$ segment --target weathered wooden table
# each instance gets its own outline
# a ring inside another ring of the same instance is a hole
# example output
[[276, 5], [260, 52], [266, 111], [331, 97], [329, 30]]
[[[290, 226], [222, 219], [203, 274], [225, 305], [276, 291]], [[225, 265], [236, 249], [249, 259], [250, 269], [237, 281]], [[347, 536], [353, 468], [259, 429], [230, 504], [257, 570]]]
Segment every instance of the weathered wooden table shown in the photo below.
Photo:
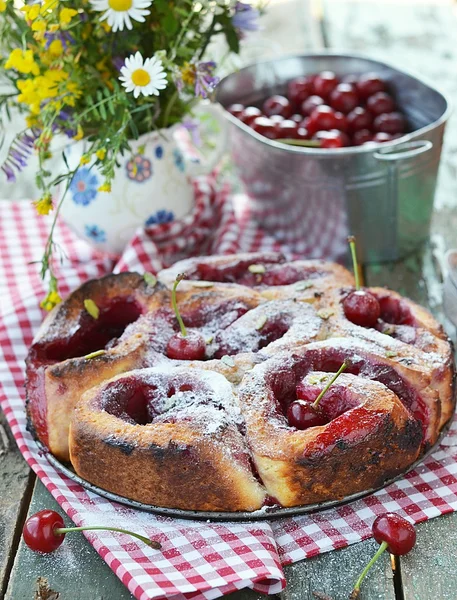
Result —
[[[333, 0], [313, 1], [287, 0], [275, 5], [266, 33], [275, 32], [275, 25], [282, 27], [275, 38], [285, 50], [302, 51], [324, 47], [365, 52], [373, 56], [419, 72], [439, 85], [457, 102], [457, 35], [456, 4], [451, 0], [434, 0], [418, 3], [413, 0]], [[43, 557], [30, 552], [20, 540], [20, 531], [26, 516], [44, 508], [59, 508], [40, 481], [36, 481], [18, 451], [2, 415], [0, 415], [0, 600], [33, 600], [37, 577], [45, 576], [61, 600], [123, 600], [134, 599], [80, 533], [67, 537], [64, 553]], [[388, 559], [381, 560], [364, 583], [361, 599], [406, 600], [457, 600], [457, 513], [418, 525], [418, 542], [414, 551], [392, 567]], [[431, 308], [435, 315], [442, 319], [441, 302], [443, 250], [457, 245], [457, 116], [449, 123], [440, 174], [431, 242], [422, 252], [398, 264], [369, 266], [365, 272], [367, 284], [388, 286]], [[326, 594], [335, 600], [346, 599], [362, 567], [378, 546], [372, 539], [341, 550], [328, 553], [286, 568], [288, 587], [281, 597], [285, 600], [312, 600], [314, 590]], [[232, 600], [253, 600], [261, 596], [247, 590], [231, 595]], [[288, 34], [289, 22], [295, 35]]]

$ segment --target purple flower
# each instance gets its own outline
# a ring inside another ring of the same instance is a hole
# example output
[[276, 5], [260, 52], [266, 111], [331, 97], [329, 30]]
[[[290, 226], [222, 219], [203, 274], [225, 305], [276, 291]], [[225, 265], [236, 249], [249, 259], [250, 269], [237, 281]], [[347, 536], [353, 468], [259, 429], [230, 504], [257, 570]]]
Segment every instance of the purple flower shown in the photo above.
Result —
[[216, 67], [216, 63], [212, 61], [205, 62], [201, 61], [195, 65], [195, 92], [196, 96], [200, 96], [205, 99], [214, 91], [220, 80], [219, 77], [214, 76], [213, 73]]
[[58, 31], [54, 32], [45, 32], [44, 36], [46, 40], [45, 48], [48, 49], [51, 43], [56, 40], [60, 40], [64, 49], [66, 49], [68, 45], [74, 44], [75, 40], [71, 34], [66, 31]]
[[237, 2], [235, 6], [235, 13], [232, 18], [232, 25], [240, 32], [253, 31], [257, 31], [259, 28], [258, 18], [259, 20], [259, 11], [249, 4], [242, 2]]
[[32, 153], [34, 146], [34, 144], [40, 133], [39, 129], [31, 129], [29, 133], [25, 133], [16, 138], [11, 145], [6, 160], [0, 169], [6, 174], [7, 181], [11, 182], [15, 182], [16, 180], [15, 172], [20, 172], [27, 164], [29, 158]]

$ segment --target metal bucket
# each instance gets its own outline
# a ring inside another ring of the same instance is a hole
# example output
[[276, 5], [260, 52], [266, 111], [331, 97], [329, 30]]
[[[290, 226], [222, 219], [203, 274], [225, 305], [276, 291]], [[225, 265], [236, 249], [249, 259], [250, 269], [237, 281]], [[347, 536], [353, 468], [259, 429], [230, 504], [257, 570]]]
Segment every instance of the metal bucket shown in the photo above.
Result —
[[232, 157], [251, 202], [252, 218], [280, 241], [289, 244], [293, 250], [311, 257], [338, 259], [347, 251], [346, 238], [349, 233], [357, 236], [359, 254], [364, 262], [390, 261], [402, 258], [416, 249], [428, 238], [445, 124], [450, 114], [450, 103], [444, 95], [420, 79], [386, 64], [362, 56], [322, 53], [313, 55], [286, 57], [254, 64], [224, 78], [218, 86], [217, 100], [225, 107], [238, 102], [247, 105], [260, 105], [266, 97], [277, 93], [284, 94], [288, 80], [304, 75], [330, 69], [340, 76], [376, 71], [386, 80], [412, 131], [399, 139], [382, 145], [353, 147], [333, 150], [287, 146], [261, 136], [226, 111], [226, 117], [231, 122], [230, 132]]

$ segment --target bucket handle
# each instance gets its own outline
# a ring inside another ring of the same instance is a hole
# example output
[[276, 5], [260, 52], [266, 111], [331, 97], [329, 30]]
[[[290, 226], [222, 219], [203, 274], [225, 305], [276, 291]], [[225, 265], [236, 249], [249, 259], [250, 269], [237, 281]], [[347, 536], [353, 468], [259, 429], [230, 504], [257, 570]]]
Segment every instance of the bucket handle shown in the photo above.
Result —
[[408, 159], [429, 151], [433, 148], [433, 143], [428, 140], [418, 140], [416, 141], [407, 142], [388, 148], [383, 148], [373, 154], [374, 158], [380, 161], [394, 161]]

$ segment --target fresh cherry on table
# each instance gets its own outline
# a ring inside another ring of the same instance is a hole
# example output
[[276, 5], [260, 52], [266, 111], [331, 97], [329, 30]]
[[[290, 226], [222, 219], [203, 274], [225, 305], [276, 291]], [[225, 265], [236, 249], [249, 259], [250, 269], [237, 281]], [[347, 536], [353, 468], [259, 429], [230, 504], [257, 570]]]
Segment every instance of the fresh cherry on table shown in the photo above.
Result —
[[348, 320], [357, 325], [365, 327], [374, 327], [379, 319], [381, 311], [379, 302], [375, 295], [367, 290], [360, 289], [357, 258], [356, 256], [355, 239], [352, 235], [348, 238], [353, 262], [355, 281], [355, 290], [346, 295], [342, 303], [345, 315]]
[[374, 73], [367, 73], [360, 76], [358, 81], [356, 85], [358, 92], [361, 98], [366, 99], [371, 96], [378, 92], [385, 91], [386, 85], [384, 81], [378, 74]]
[[263, 110], [266, 116], [270, 116], [275, 115], [279, 115], [287, 119], [293, 112], [291, 104], [287, 98], [283, 96], [279, 95], [275, 95], [271, 97], [266, 99], [263, 105]]
[[339, 83], [330, 94], [330, 104], [335, 110], [346, 114], [353, 110], [359, 103], [359, 97], [357, 91], [351, 84], [345, 83]]
[[395, 102], [392, 97], [388, 94], [384, 92], [378, 92], [368, 98], [366, 103], [367, 107], [373, 115], [377, 116], [383, 113], [389, 113], [395, 110]]
[[383, 132], [391, 134], [397, 134], [404, 133], [406, 125], [405, 120], [402, 114], [398, 112], [382, 113], [376, 117], [373, 124], [374, 130], [378, 132]]
[[355, 132], [364, 129], [370, 129], [372, 124], [373, 120], [371, 113], [366, 109], [362, 107], [358, 106], [351, 111], [347, 116], [348, 127], [351, 132]]
[[261, 111], [257, 107], [249, 106], [244, 109], [239, 118], [244, 123], [248, 125], [250, 125], [256, 118], [261, 116], [262, 115]]
[[276, 139], [277, 137], [275, 122], [269, 118], [264, 116], [261, 116], [254, 119], [251, 124], [251, 128], [258, 133], [263, 136], [270, 139]]
[[313, 94], [314, 87], [313, 84], [313, 78], [308, 76], [303, 76], [305, 77], [300, 77], [293, 80], [288, 83], [287, 92], [288, 97], [291, 102], [298, 108], [307, 98]]
[[301, 111], [304, 116], [309, 116], [317, 107], [325, 104], [324, 99], [316, 95], [312, 95], [303, 102], [301, 106]]
[[203, 336], [197, 332], [188, 332], [181, 316], [177, 303], [176, 290], [180, 282], [185, 278], [185, 274], [179, 274], [174, 282], [171, 294], [171, 299], [172, 307], [177, 319], [180, 328], [180, 332], [173, 335], [168, 341], [166, 350], [166, 354], [169, 358], [177, 360], [203, 360], [206, 353], [206, 342]]
[[109, 527], [98, 526], [76, 527], [66, 528], [62, 516], [54, 510], [44, 509], [33, 515], [26, 520], [22, 532], [24, 541], [29, 548], [35, 552], [48, 553], [52, 552], [58, 548], [63, 542], [66, 534], [73, 531], [102, 530], [114, 531], [127, 534], [140, 540], [154, 549], [161, 549], [160, 543], [124, 529]]
[[321, 105], [316, 107], [309, 117], [309, 120], [307, 124], [307, 128], [309, 132], [313, 134], [313, 135], [319, 131], [327, 131], [333, 129], [335, 129], [336, 125], [335, 112], [332, 108], [326, 105]]
[[329, 98], [333, 90], [335, 89], [339, 82], [339, 80], [333, 71], [323, 71], [315, 76], [314, 81], [314, 93], [319, 96], [325, 99]]
[[333, 129], [329, 131], [318, 131], [311, 139], [319, 141], [321, 148], [329, 149], [334, 148], [340, 148], [350, 145], [350, 139], [344, 132]]
[[401, 556], [410, 552], [416, 543], [416, 532], [414, 526], [404, 518], [395, 513], [385, 513], [377, 517], [373, 523], [372, 530], [374, 538], [381, 546], [369, 562], [362, 572], [355, 585], [350, 596], [350, 600], [358, 600], [360, 593], [360, 586], [363, 580], [371, 568], [377, 561], [382, 554], [387, 550], [392, 554], [397, 556]]

